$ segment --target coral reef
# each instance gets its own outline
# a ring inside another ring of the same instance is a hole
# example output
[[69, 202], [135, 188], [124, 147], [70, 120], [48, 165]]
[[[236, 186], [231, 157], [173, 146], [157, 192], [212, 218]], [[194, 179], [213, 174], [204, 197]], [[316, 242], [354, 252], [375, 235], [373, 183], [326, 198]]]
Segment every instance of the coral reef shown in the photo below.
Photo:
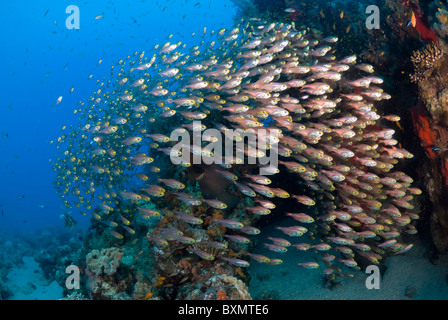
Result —
[[205, 289], [196, 288], [198, 289], [193, 288], [188, 291], [185, 296], [182, 296], [182, 299], [189, 300], [252, 300], [247, 287], [245, 283], [241, 280], [233, 276], [223, 275], [217, 275], [208, 279], [205, 283], [201, 285]]
[[[433, 42], [429, 44], [423, 49], [414, 52], [411, 57], [411, 61], [413, 64], [415, 72], [411, 76], [411, 80], [416, 83], [420, 83], [426, 80], [441, 76], [440, 74], [436, 75], [431, 72], [435, 71], [439, 72], [439, 67], [443, 60], [444, 52], [439, 42]], [[424, 87], [428, 87], [428, 85], [424, 86]]]
[[428, 157], [424, 164], [424, 172], [423, 177], [427, 192], [432, 205], [429, 221], [431, 236], [438, 253], [448, 252], [448, 209], [445, 199], [447, 191], [448, 177], [448, 167], [446, 159], [446, 150], [448, 150], [448, 134], [446, 130], [448, 123], [448, 59], [440, 43], [429, 44], [425, 49], [415, 52], [412, 57], [415, 69], [415, 73], [410, 77], [417, 83], [421, 99], [419, 106], [413, 109], [413, 120], [416, 135], [420, 137], [420, 142]]
[[112, 275], [116, 272], [122, 258], [124, 249], [120, 248], [112, 247], [113, 248], [102, 249], [101, 251], [97, 250], [92, 250], [86, 257], [87, 269], [94, 274], [97, 275], [105, 274], [106, 275]]
[[112, 299], [116, 300], [129, 299], [129, 295], [126, 291], [129, 285], [129, 277], [123, 279], [117, 273], [123, 254], [124, 249], [113, 247], [100, 250], [92, 250], [86, 257], [86, 262], [87, 266], [84, 273], [87, 275], [86, 284], [91, 299]]

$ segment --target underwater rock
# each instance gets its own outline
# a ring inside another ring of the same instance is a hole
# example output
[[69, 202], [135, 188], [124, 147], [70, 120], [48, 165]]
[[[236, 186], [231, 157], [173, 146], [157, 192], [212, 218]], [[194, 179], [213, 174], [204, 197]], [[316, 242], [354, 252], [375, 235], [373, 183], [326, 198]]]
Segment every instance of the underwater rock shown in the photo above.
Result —
[[218, 275], [212, 277], [205, 282], [205, 291], [192, 290], [185, 298], [187, 300], [197, 299], [204, 300], [252, 300], [252, 299], [249, 293], [247, 285], [243, 281], [236, 278], [237, 277], [222, 275]]
[[418, 106], [413, 108], [413, 122], [416, 135], [420, 138], [420, 142], [427, 155], [426, 163], [421, 167], [425, 170], [422, 174], [427, 193], [433, 207], [429, 216], [430, 230], [433, 243], [440, 253], [448, 253], [448, 206], [445, 199], [448, 191], [448, 163], [446, 159], [448, 147], [448, 133], [446, 129], [448, 125], [448, 57], [441, 43], [436, 42], [428, 45], [423, 49], [414, 53], [412, 57], [415, 72], [411, 77], [413, 81], [417, 83], [421, 101]]

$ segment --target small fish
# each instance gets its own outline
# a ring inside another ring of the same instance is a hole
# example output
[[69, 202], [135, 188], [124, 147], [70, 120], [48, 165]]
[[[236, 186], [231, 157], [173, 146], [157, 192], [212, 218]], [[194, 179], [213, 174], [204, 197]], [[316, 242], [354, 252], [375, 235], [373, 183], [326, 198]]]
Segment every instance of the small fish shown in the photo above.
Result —
[[134, 230], [128, 226], [122, 226], [127, 232], [131, 234], [135, 234], [136, 233], [135, 230]]
[[143, 140], [142, 139], [141, 137], [129, 137], [125, 139], [124, 139], [121, 141], [122, 145], [126, 145], [127, 146], [139, 143]]
[[415, 29], [417, 22], [417, 20], [414, 12], [412, 12], [411, 20], [411, 24]]
[[265, 215], [270, 214], [271, 211], [268, 209], [262, 206], [259, 206], [255, 207], [246, 207], [245, 209], [253, 214], [260, 215]]
[[331, 249], [331, 246], [329, 244], [323, 243], [319, 243], [321, 244], [317, 244], [310, 247], [313, 248], [319, 251], [326, 251]]
[[201, 250], [193, 249], [192, 252], [202, 258], [202, 259], [210, 261], [215, 259], [215, 257], [213, 255]]
[[150, 180], [149, 179], [149, 177], [147, 175], [143, 174], [139, 173], [141, 174], [136, 174], [136, 177], [141, 180], [144, 181]]
[[38, 207], [42, 209], [46, 209], [47, 208], [46, 205], [42, 204], [39, 204]]
[[192, 216], [192, 215], [177, 211], [176, 214], [176, 216], [178, 219], [190, 224], [196, 225], [204, 223], [203, 222], [203, 220], [199, 218]]
[[256, 261], [260, 263], [266, 263], [270, 262], [270, 259], [268, 257], [261, 255], [257, 254], [247, 253], [247, 255]]
[[[113, 228], [118, 226], [118, 224], [116, 222], [108, 220], [102, 222], [108, 226]], [[101, 220], [101, 218], [99, 219], [96, 217], [95, 217], [97, 220]]]
[[212, 207], [216, 209], [226, 209], [228, 205], [221, 201], [212, 199], [202, 199], [203, 202]]
[[325, 19], [325, 15], [322, 9], [321, 9], [319, 13], [322, 18]]
[[120, 214], [119, 213], [120, 218], [124, 224], [128, 226], [129, 224], [130, 226], [130, 221], [124, 217]]
[[108, 230], [109, 234], [117, 239], [122, 239], [124, 238], [123, 235], [113, 230]]
[[298, 263], [299, 266], [301, 266], [306, 269], [317, 269], [319, 266], [319, 264], [315, 262], [306, 262], [304, 263]]
[[226, 219], [214, 219], [212, 220], [218, 224], [225, 226], [226, 228], [235, 229], [240, 229], [244, 227], [244, 225], [240, 222], [236, 220]]
[[275, 204], [267, 200], [258, 199], [255, 201], [265, 208], [270, 209], [275, 209]]
[[250, 266], [249, 262], [245, 261], [245, 260], [233, 258], [222, 257], [220, 258], [236, 266], [241, 267], [248, 267]]
[[251, 240], [243, 236], [235, 235], [224, 235], [224, 237], [228, 238], [230, 240], [235, 242], [244, 244], [245, 243], [249, 243], [250, 241]]
[[270, 261], [265, 263], [265, 264], [270, 265], [278, 265], [284, 262], [280, 259], [270, 259]]
[[213, 247], [214, 248], [223, 250], [228, 248], [228, 245], [225, 243], [220, 242], [216, 241], [206, 241], [202, 242]]
[[284, 12], [289, 13], [293, 13], [297, 11], [293, 8], [291, 7], [290, 7], [285, 9], [284, 8]]
[[17, 196], [17, 199], [23, 199], [24, 197], [24, 195], [21, 195]]
[[311, 245], [307, 243], [301, 243], [299, 244], [295, 244], [291, 246], [293, 246], [298, 250], [302, 251], [306, 251], [310, 249], [311, 247]]
[[185, 185], [182, 183], [173, 179], [164, 179], [158, 178], [158, 182], [164, 183], [167, 186], [174, 189], [180, 190], [185, 188]]
[[293, 237], [297, 237], [301, 236], [308, 231], [306, 228], [299, 226], [294, 226], [290, 227], [276, 227], [276, 229], [280, 230], [284, 233], [288, 235]]
[[355, 260], [351, 259], [339, 259], [339, 261], [343, 263], [348, 267], [354, 268], [357, 267], [357, 262]]
[[174, 236], [174, 240], [178, 241], [185, 244], [193, 244], [197, 241], [196, 240], [190, 237], [184, 236]]
[[334, 36], [329, 36], [327, 37], [322, 39], [322, 41], [330, 43], [334, 43], [338, 41], [338, 37]]
[[157, 237], [147, 237], [148, 241], [152, 241], [156, 243], [157, 244], [165, 246], [168, 246], [169, 245], [167, 241], [164, 239]]
[[373, 73], [374, 71], [374, 70], [373, 66], [365, 63], [363, 63], [356, 66], [359, 69], [368, 73]]
[[302, 196], [292, 195], [292, 197], [296, 199], [299, 203], [309, 206], [314, 206], [316, 204], [314, 200], [306, 196]]
[[240, 231], [250, 235], [256, 235], [261, 233], [260, 229], [250, 226], [245, 226], [242, 228], [238, 230]]
[[287, 247], [291, 246], [291, 243], [288, 241], [284, 239], [280, 238], [278, 238], [268, 237], [267, 239], [271, 240], [275, 245], [284, 246], [282, 247]]
[[104, 17], [104, 15], [102, 14], [95, 16], [95, 20], [98, 20]]
[[310, 216], [303, 213], [286, 213], [286, 215], [291, 217], [297, 221], [301, 222], [302, 223], [310, 223], [314, 222], [314, 219]]
[[146, 208], [138, 207], [137, 208], [140, 214], [144, 217], [158, 217], [160, 216], [160, 212], [155, 210]]
[[355, 243], [354, 240], [348, 238], [336, 237], [328, 237], [327, 239], [336, 244], [343, 245], [353, 245]]
[[137, 194], [132, 192], [120, 191], [119, 192], [120, 196], [126, 200], [137, 201], [141, 200], [141, 196]]
[[153, 295], [154, 294], [150, 292], [146, 294], [143, 298], [143, 300], [147, 300], [151, 298]]

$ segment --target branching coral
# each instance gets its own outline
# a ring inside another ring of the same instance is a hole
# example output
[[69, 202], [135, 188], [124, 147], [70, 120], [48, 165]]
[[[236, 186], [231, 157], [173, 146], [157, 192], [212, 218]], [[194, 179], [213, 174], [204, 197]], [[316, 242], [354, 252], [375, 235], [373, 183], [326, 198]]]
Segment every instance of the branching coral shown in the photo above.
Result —
[[433, 69], [436, 68], [439, 62], [444, 55], [443, 48], [439, 42], [432, 42], [423, 49], [418, 51], [415, 51], [411, 57], [411, 60], [414, 66], [414, 74], [411, 75], [411, 80], [416, 83], [422, 82]]

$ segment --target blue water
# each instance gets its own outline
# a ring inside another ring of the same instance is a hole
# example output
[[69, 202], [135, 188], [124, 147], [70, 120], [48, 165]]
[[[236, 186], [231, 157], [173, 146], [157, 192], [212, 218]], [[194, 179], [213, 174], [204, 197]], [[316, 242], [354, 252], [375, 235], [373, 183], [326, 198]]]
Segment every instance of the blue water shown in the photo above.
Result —
[[[110, 75], [110, 66], [139, 50], [151, 50], [155, 44], [167, 42], [167, 35], [173, 34], [173, 41], [181, 41], [188, 44], [192, 33], [202, 34], [203, 28], [214, 30], [232, 26], [236, 8], [227, 0], [209, 0], [133, 1], [129, 0], [111, 1], [33, 1], [16, 0], [0, 2], [0, 38], [2, 42], [0, 53], [1, 68], [0, 89], [1, 100], [0, 107], [0, 208], [4, 213], [0, 218], [0, 233], [28, 233], [46, 226], [64, 227], [60, 216], [63, 212], [61, 199], [54, 189], [52, 183], [56, 175], [49, 162], [57, 151], [56, 144], [49, 144], [62, 134], [61, 127], [75, 123], [76, 119], [73, 113], [79, 101], [86, 101], [97, 88], [96, 79]], [[66, 21], [69, 16], [65, 9], [70, 5], [78, 6], [80, 14], [80, 30], [66, 29]], [[78, 222], [80, 227], [88, 227], [90, 217], [82, 217], [73, 209], [73, 216]], [[61, 103], [55, 104], [59, 96], [63, 97]], [[72, 86], [75, 92], [69, 93]], [[93, 79], [87, 79], [93, 73]]]

